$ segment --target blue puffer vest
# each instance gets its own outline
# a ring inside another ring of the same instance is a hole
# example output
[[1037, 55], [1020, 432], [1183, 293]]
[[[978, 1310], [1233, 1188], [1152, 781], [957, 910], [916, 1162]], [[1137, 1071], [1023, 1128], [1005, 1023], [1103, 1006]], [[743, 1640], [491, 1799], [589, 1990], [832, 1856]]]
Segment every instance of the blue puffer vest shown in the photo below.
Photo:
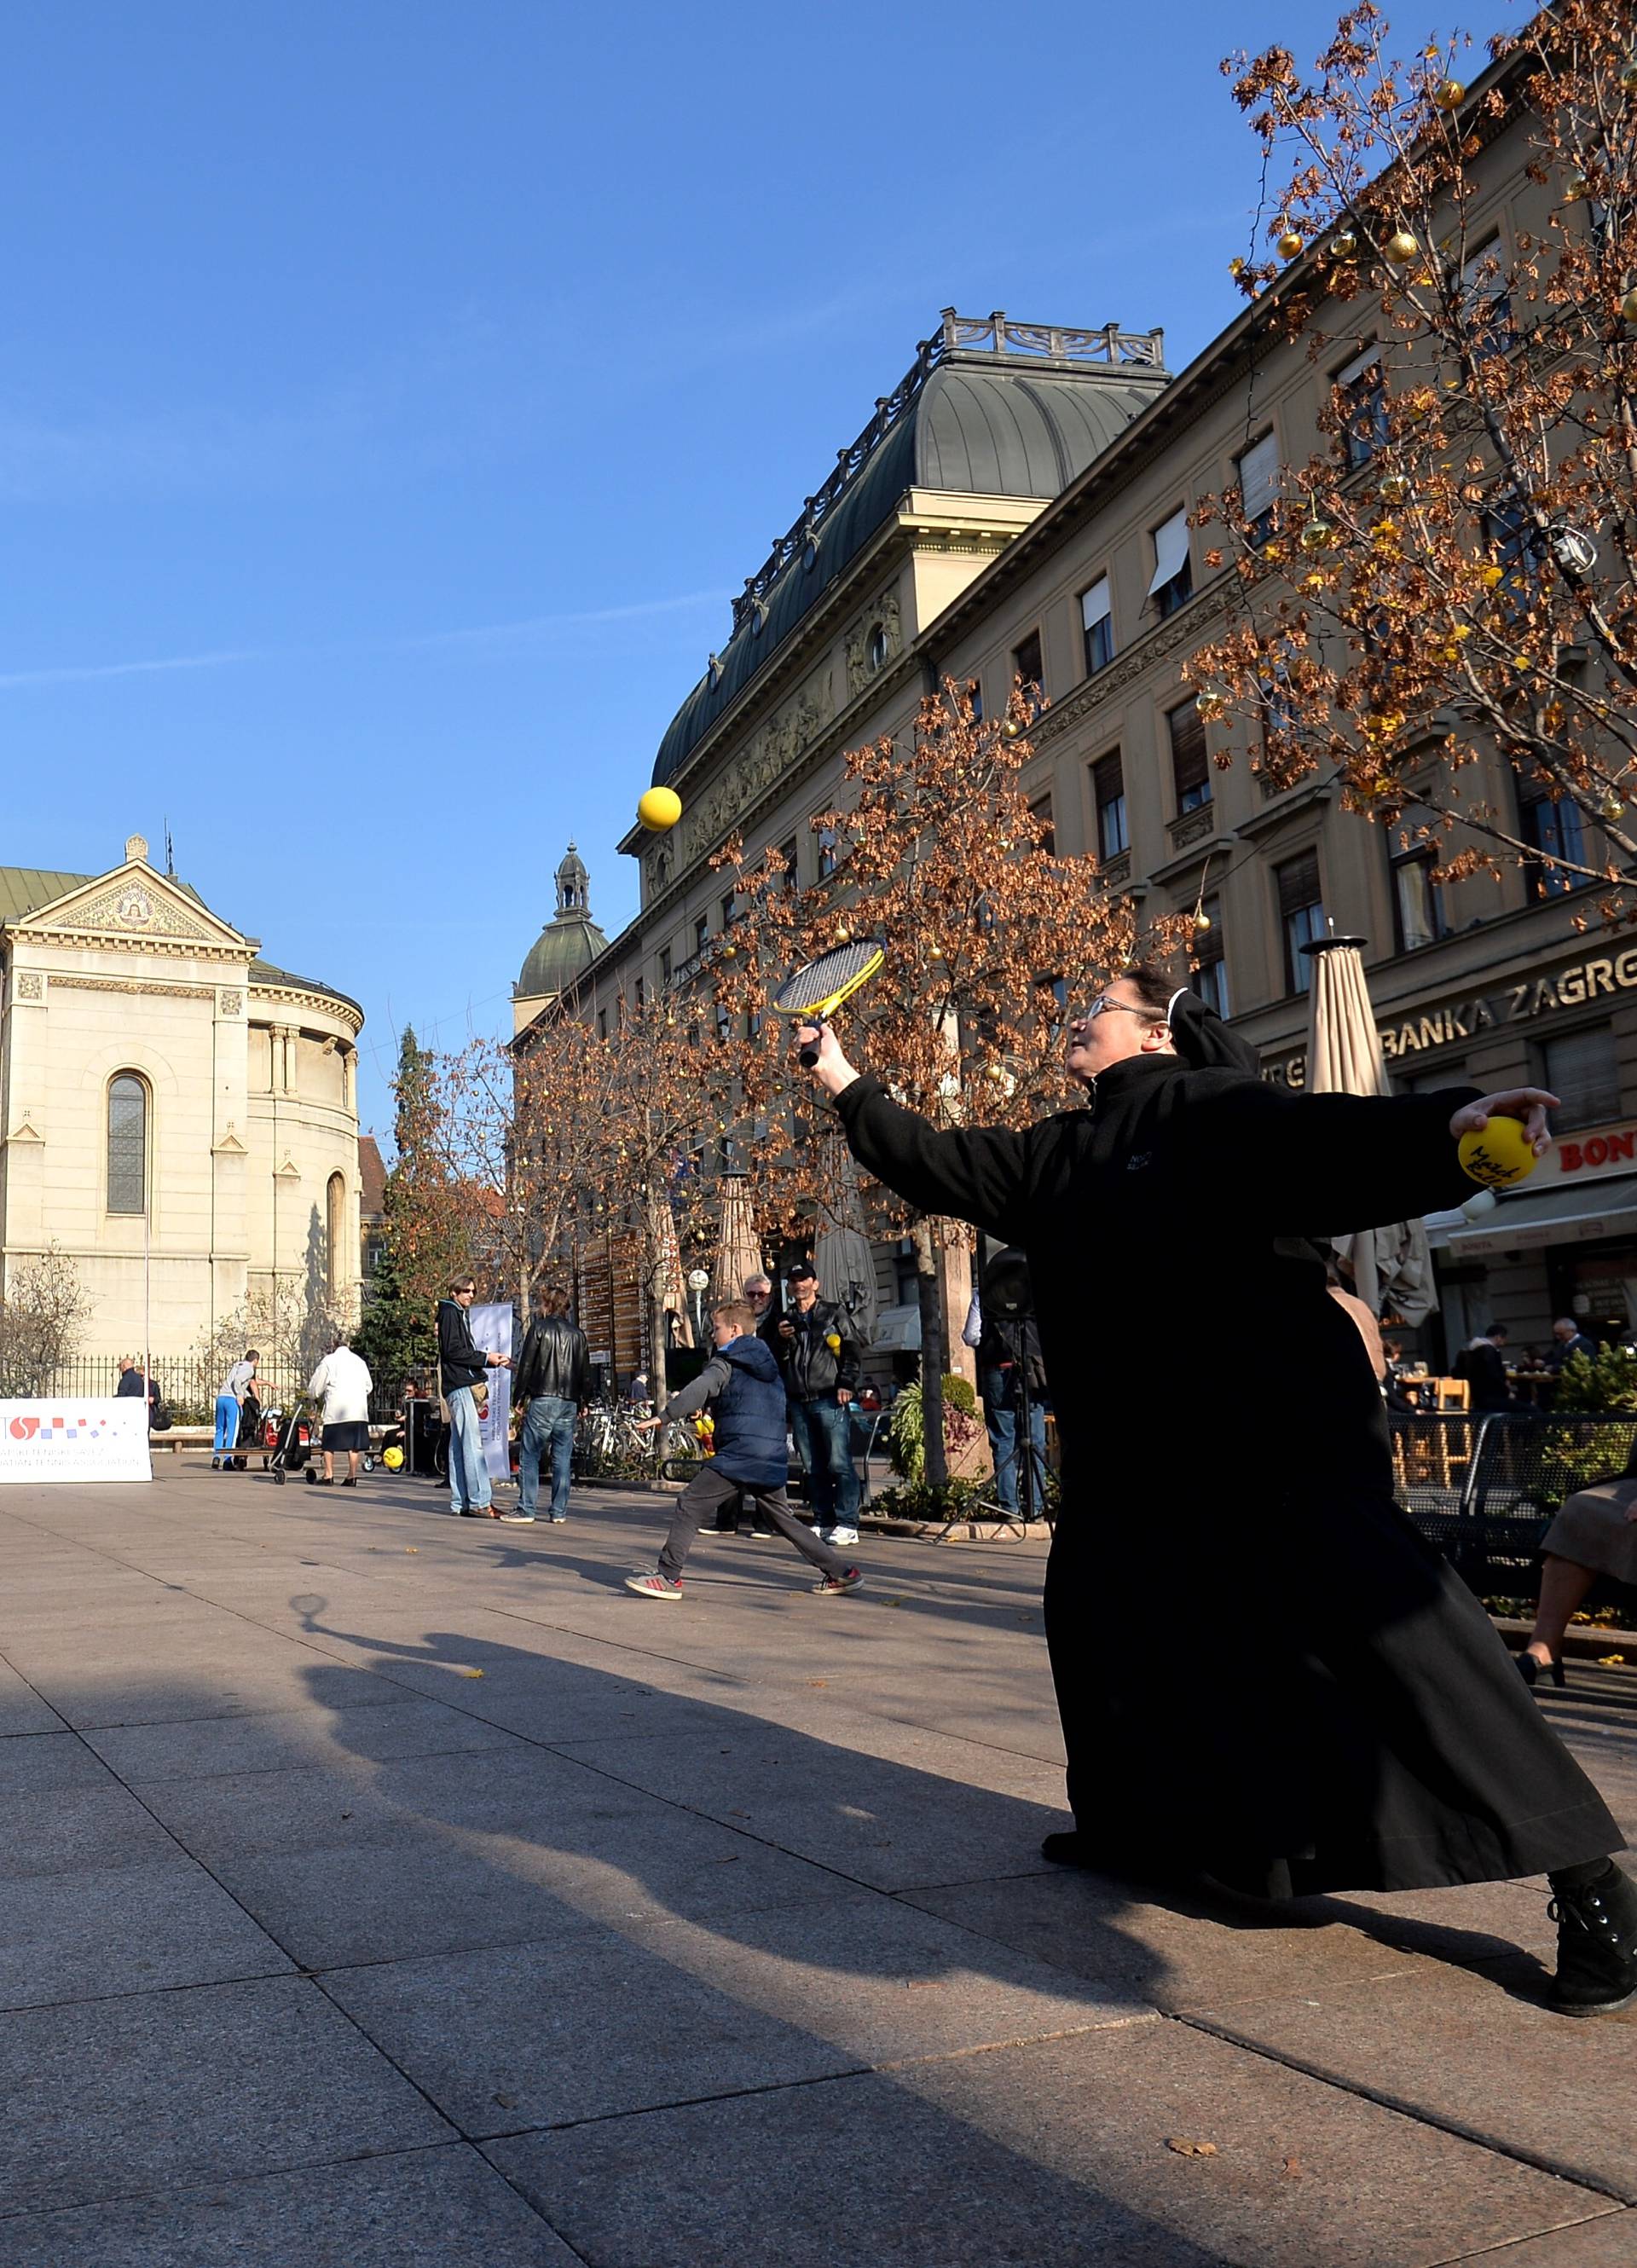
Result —
[[746, 1335], [717, 1350], [717, 1356], [729, 1367], [729, 1382], [710, 1405], [715, 1425], [714, 1469], [727, 1478], [761, 1488], [784, 1487], [787, 1479], [786, 1395], [778, 1364], [770, 1348], [756, 1336]]

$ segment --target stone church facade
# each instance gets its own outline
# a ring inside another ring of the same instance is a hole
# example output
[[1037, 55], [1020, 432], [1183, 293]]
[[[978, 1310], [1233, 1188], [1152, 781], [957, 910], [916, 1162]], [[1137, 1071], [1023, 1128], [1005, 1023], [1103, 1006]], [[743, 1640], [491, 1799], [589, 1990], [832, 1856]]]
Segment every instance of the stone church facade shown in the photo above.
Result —
[[131, 836], [122, 864], [98, 876], [0, 867], [0, 1264], [6, 1285], [51, 1246], [73, 1261], [92, 1308], [80, 1351], [104, 1357], [143, 1347], [145, 1286], [152, 1353], [174, 1359], [278, 1283], [315, 1313], [357, 1316], [360, 1270], [357, 1054], [363, 1010], [332, 987], [280, 969], [187, 886], [151, 866], [144, 838]]

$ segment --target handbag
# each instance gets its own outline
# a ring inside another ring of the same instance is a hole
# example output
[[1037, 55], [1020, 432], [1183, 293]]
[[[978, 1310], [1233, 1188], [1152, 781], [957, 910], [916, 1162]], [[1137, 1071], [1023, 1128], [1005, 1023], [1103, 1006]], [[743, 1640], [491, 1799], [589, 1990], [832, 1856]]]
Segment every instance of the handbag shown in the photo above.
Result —
[[163, 1432], [170, 1431], [173, 1423], [173, 1416], [169, 1405], [160, 1400], [153, 1405], [150, 1415], [149, 1425], [150, 1432]]

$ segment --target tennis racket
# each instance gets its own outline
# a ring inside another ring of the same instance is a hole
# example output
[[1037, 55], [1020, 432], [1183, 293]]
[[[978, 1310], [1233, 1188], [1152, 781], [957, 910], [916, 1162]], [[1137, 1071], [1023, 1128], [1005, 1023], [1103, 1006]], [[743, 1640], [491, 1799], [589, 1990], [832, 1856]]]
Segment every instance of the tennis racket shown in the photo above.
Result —
[[[884, 963], [885, 948], [878, 939], [856, 939], [832, 948], [793, 974], [773, 996], [772, 1005], [777, 1012], [814, 1025], [825, 1023], [836, 1009], [876, 974]], [[817, 1061], [817, 1049], [810, 1044], [800, 1049], [800, 1060], [804, 1068], [811, 1069]]]

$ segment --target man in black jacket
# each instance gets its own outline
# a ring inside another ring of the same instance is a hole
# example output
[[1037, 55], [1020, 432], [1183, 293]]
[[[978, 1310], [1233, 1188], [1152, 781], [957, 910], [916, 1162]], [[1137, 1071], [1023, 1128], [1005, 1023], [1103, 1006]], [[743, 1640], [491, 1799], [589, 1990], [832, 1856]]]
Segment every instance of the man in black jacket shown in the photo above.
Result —
[[861, 1370], [861, 1351], [845, 1311], [837, 1303], [821, 1300], [815, 1269], [803, 1260], [787, 1271], [793, 1305], [765, 1336], [778, 1358], [785, 1385], [792, 1434], [807, 1477], [817, 1535], [832, 1546], [856, 1543], [859, 1484], [850, 1450], [851, 1405]]
[[1474, 1338], [1456, 1359], [1455, 1375], [1467, 1381], [1471, 1389], [1471, 1405], [1473, 1411], [1493, 1412], [1511, 1408], [1513, 1397], [1503, 1351], [1508, 1336], [1506, 1326], [1493, 1322], [1483, 1335]]
[[512, 1393], [518, 1406], [527, 1405], [520, 1440], [518, 1508], [501, 1516], [509, 1524], [528, 1523], [535, 1518], [542, 1455], [549, 1445], [551, 1472], [550, 1521], [559, 1524], [567, 1518], [576, 1418], [586, 1397], [590, 1362], [588, 1343], [582, 1330], [569, 1318], [567, 1296], [553, 1285], [542, 1289], [514, 1371]]
[[471, 1335], [468, 1314], [477, 1287], [470, 1277], [456, 1278], [448, 1298], [439, 1303], [438, 1330], [440, 1387], [449, 1411], [448, 1474], [453, 1513], [465, 1516], [493, 1517], [492, 1493], [481, 1432], [481, 1419], [475, 1389], [485, 1382], [487, 1368], [510, 1366], [511, 1357], [477, 1348]]

